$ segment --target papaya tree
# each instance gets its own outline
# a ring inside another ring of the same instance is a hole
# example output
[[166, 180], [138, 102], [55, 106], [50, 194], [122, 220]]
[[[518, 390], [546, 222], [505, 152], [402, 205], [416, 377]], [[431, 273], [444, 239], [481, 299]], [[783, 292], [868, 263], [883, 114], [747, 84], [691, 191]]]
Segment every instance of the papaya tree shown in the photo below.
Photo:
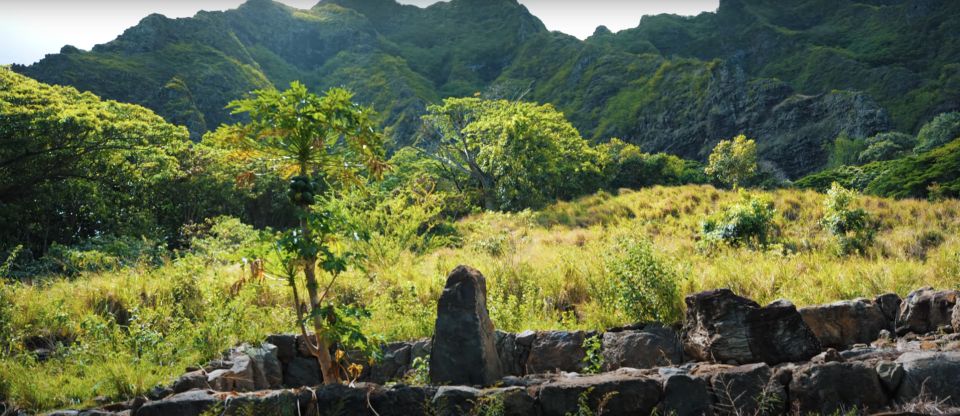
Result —
[[[303, 84], [295, 81], [286, 91], [256, 90], [250, 98], [231, 102], [229, 107], [234, 114], [247, 114], [250, 122], [236, 127], [241, 146], [253, 156], [266, 161], [277, 174], [290, 178], [288, 196], [299, 212], [299, 227], [286, 233], [279, 244], [293, 259], [285, 265], [292, 288], [299, 325], [310, 353], [317, 358], [325, 385], [341, 381], [339, 365], [340, 350], [335, 357], [331, 355], [331, 346], [342, 341], [345, 331], [352, 340], [361, 337], [358, 327], [345, 326], [348, 320], [337, 314], [345, 311], [334, 304], [332, 289], [337, 278], [345, 269], [351, 255], [332, 249], [332, 238], [338, 230], [335, 215], [316, 204], [318, 197], [333, 197], [338, 189], [362, 183], [366, 177], [378, 177], [385, 167], [383, 160], [382, 136], [375, 128], [372, 110], [355, 104], [349, 91], [338, 88], [329, 89], [323, 96], [311, 94]], [[301, 273], [303, 277], [309, 303], [309, 310], [303, 311], [296, 281]], [[314, 335], [308, 335], [306, 327], [308, 323], [313, 325]], [[346, 309], [347, 314], [356, 313], [354, 309]], [[321, 278], [327, 279], [321, 287]]]

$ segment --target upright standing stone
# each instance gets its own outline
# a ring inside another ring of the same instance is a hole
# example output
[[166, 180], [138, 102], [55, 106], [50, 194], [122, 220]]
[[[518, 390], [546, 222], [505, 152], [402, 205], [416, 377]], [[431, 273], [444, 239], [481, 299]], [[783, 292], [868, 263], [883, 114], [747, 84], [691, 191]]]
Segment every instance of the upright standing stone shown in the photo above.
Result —
[[430, 361], [430, 380], [436, 384], [471, 385], [491, 385], [502, 377], [501, 363], [497, 351], [495, 331], [492, 323], [489, 318], [486, 302], [486, 288], [485, 279], [480, 272], [467, 266], [459, 266], [449, 274], [444, 290], [439, 300], [437, 317]]

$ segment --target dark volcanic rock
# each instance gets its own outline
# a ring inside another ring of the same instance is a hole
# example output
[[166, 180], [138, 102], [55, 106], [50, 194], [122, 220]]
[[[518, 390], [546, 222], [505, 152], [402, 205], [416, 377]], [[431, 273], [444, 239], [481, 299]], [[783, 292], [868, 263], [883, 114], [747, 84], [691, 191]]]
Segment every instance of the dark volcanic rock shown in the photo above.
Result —
[[401, 342], [389, 343], [384, 347], [382, 359], [371, 367], [369, 381], [377, 383], [384, 383], [402, 378], [410, 368], [412, 347], [410, 343]]
[[765, 362], [772, 365], [784, 362], [797, 362], [809, 359], [822, 351], [820, 343], [794, 306], [788, 302], [779, 301], [763, 307], [748, 299], [737, 296], [727, 289], [721, 289], [694, 294], [686, 298], [687, 312], [685, 324], [684, 350], [690, 356], [699, 360], [739, 364], [746, 363]]
[[524, 345], [517, 342], [517, 334], [509, 333], [497, 330], [496, 332], [498, 356], [500, 357], [501, 367], [505, 375], [521, 376], [524, 375], [525, 364], [529, 355], [530, 345]]
[[578, 372], [584, 368], [583, 360], [585, 356], [585, 351], [583, 347], [584, 340], [588, 337], [588, 333], [581, 331], [572, 332], [560, 331], [545, 331], [537, 333], [530, 350], [526, 365], [526, 373], [531, 374], [552, 372], [559, 371]]
[[174, 381], [171, 387], [173, 393], [181, 393], [189, 390], [198, 389], [209, 389], [210, 387], [207, 381], [207, 375], [201, 370], [189, 372], [184, 374]]
[[561, 378], [547, 383], [540, 387], [539, 398], [542, 416], [562, 416], [577, 412], [579, 394], [589, 391], [588, 396], [591, 409], [597, 410], [603, 403], [604, 414], [617, 415], [650, 414], [658, 404], [661, 392], [660, 384], [656, 379], [635, 377], [609, 373], [593, 376]]
[[954, 306], [951, 321], [954, 333], [960, 333], [960, 302]]
[[720, 413], [737, 414], [781, 414], [785, 409], [787, 395], [784, 388], [774, 376], [772, 369], [764, 363], [757, 363], [723, 369], [709, 376], [715, 409]]
[[960, 405], [960, 352], [909, 352], [899, 357], [895, 362], [902, 365], [904, 372], [903, 379], [897, 390], [895, 398], [899, 403], [905, 403], [922, 396], [926, 400], [945, 401], [953, 406]]
[[682, 362], [682, 345], [678, 334], [671, 328], [656, 326], [652, 326], [641, 330], [629, 330], [617, 332], [607, 332], [603, 334], [602, 348], [605, 370], [611, 370], [623, 367], [628, 367], [641, 369], [678, 364]]
[[880, 305], [873, 301], [865, 299], [844, 301], [802, 308], [799, 311], [804, 321], [820, 341], [823, 347], [831, 347], [841, 349], [845, 349], [855, 344], [864, 344], [872, 342], [878, 338], [880, 331], [890, 328], [890, 322], [885, 315]]
[[438, 303], [437, 316], [430, 363], [430, 378], [433, 383], [443, 384], [488, 385], [500, 379], [502, 374], [493, 325], [489, 318], [486, 303], [486, 280], [479, 271], [466, 266], [459, 266], [450, 273]]
[[708, 384], [704, 379], [694, 378], [684, 374], [675, 374], [667, 377], [664, 382], [663, 390], [663, 398], [658, 407], [660, 414], [682, 416], [708, 416], [713, 415], [712, 402]]
[[792, 380], [789, 386], [791, 402], [798, 406], [800, 413], [809, 413], [830, 414], [838, 410], [850, 409], [854, 407], [861, 411], [878, 411], [887, 405], [888, 399], [877, 373], [874, 368], [864, 363], [856, 362], [830, 362], [823, 364], [810, 364], [794, 370]]
[[286, 367], [283, 382], [284, 386], [293, 388], [307, 386], [314, 386], [318, 385], [322, 382], [319, 365], [315, 358], [295, 357]]
[[171, 415], [186, 416], [196, 416], [201, 414], [215, 404], [221, 401], [218, 395], [212, 391], [206, 390], [193, 390], [186, 392], [177, 394], [158, 401], [147, 402], [137, 410], [136, 416], [167, 416]]
[[897, 334], [901, 335], [911, 332], [919, 334], [935, 331], [940, 327], [951, 325], [951, 317], [953, 309], [957, 302], [958, 292], [954, 290], [936, 291], [928, 287], [913, 291], [906, 298], [899, 314], [896, 325]]

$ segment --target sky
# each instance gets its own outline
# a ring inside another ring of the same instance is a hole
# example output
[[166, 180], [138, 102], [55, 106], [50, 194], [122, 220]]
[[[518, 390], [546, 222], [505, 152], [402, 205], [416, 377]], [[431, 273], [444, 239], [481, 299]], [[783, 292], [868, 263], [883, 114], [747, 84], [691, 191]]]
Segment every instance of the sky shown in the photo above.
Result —
[[[238, 7], [244, 0], [0, 0], [0, 64], [30, 64], [39, 60], [46, 54], [59, 52], [61, 47], [68, 44], [88, 51], [93, 45], [108, 42], [149, 14], [159, 13], [171, 18], [193, 16], [198, 10], [224, 10]], [[720, 0], [520, 0], [533, 14], [542, 20], [548, 29], [564, 32], [582, 39], [592, 34], [597, 26], [604, 25], [614, 31], [636, 27], [642, 15], [669, 13], [692, 16], [704, 11], [715, 11]], [[319, 0], [278, 0], [293, 7], [310, 8]], [[436, 0], [398, 0], [402, 3], [424, 7], [436, 2]]]

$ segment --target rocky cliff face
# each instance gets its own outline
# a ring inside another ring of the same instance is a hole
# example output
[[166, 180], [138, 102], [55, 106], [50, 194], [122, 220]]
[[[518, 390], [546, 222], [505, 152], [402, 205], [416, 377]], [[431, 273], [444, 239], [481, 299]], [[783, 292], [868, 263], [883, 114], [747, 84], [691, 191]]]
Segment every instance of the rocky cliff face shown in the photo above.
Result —
[[549, 31], [516, 0], [451, 0], [422, 9], [388, 0], [328, 0], [308, 10], [298, 10], [267, 0], [251, 0], [235, 10], [200, 14], [187, 20], [150, 16], [115, 40], [86, 52], [68, 48], [30, 67], [14, 67], [18, 71], [47, 83], [70, 84], [108, 98], [146, 105], [174, 122], [188, 126], [194, 137], [235, 119], [223, 109], [226, 103], [256, 88], [285, 85], [299, 79], [315, 90], [344, 85], [383, 114], [383, 123], [398, 146], [413, 142], [425, 106], [447, 96], [484, 95], [551, 102], [564, 111], [585, 136], [600, 141], [616, 137], [642, 145], [643, 149], [702, 159], [717, 140], [744, 133], [757, 139], [763, 157], [794, 178], [821, 168], [825, 160], [825, 146], [839, 134], [863, 136], [894, 128], [909, 132], [939, 112], [960, 108], [960, 43], [952, 34], [960, 29], [960, 3], [943, 0], [907, 1], [723, 0], [717, 13], [705, 13], [693, 18], [664, 15], [643, 18], [639, 27], [614, 34], [604, 29], [585, 41]]

